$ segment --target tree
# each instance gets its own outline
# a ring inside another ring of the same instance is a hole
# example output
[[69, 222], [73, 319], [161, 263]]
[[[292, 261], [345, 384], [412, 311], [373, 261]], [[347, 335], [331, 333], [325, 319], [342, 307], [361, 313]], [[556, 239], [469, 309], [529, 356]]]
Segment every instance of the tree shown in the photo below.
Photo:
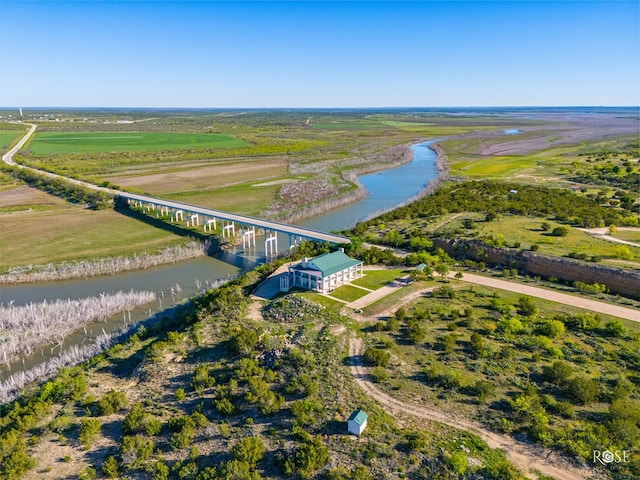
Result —
[[545, 221], [544, 220], [541, 224], [541, 228], [543, 231], [547, 231], [551, 230], [551, 225], [549, 222]]
[[564, 386], [568, 383], [570, 378], [573, 374], [573, 369], [570, 364], [564, 361], [555, 361], [551, 366], [547, 366], [543, 367], [543, 376], [544, 380], [548, 381], [553, 384], [557, 386]]
[[440, 276], [444, 279], [449, 272], [450, 270], [449, 265], [443, 262], [436, 265], [435, 270]]
[[518, 310], [524, 315], [529, 316], [534, 315], [538, 313], [538, 308], [530, 297], [520, 296], [518, 303]]

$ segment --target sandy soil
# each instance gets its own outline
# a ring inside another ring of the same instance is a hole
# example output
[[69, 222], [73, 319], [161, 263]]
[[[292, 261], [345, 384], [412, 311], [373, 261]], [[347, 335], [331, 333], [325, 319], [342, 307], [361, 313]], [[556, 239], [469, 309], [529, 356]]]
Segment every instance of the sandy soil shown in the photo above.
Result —
[[592, 477], [594, 472], [589, 469], [574, 466], [553, 452], [534, 445], [519, 442], [509, 436], [491, 432], [475, 422], [434, 409], [402, 402], [379, 390], [371, 380], [362, 362], [363, 340], [351, 337], [349, 344], [350, 367], [356, 381], [366, 394], [377, 400], [385, 407], [386, 411], [396, 417], [400, 423], [408, 423], [408, 417], [418, 417], [419, 419], [433, 421], [459, 429], [472, 432], [479, 436], [492, 448], [498, 448], [505, 451], [509, 460], [520, 469], [527, 473], [530, 478], [538, 477], [528, 473], [535, 469], [545, 475], [562, 480], [584, 480]]

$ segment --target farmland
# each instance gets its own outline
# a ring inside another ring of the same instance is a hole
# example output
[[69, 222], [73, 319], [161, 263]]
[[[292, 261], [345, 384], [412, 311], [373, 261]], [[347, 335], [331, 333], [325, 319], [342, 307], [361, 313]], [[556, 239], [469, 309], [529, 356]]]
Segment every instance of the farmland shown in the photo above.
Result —
[[240, 147], [247, 146], [247, 143], [230, 135], [213, 134], [140, 132], [42, 132], [36, 134], [27, 149], [36, 155], [48, 155], [66, 153], [79, 153], [151, 151], [183, 149], [210, 149]]

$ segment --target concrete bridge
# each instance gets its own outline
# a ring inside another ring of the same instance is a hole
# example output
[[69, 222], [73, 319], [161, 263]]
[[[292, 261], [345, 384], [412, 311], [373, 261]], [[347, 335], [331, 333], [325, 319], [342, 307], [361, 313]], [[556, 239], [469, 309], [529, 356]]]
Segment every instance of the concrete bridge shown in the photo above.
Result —
[[304, 239], [316, 240], [340, 244], [346, 244], [351, 242], [346, 237], [272, 221], [200, 207], [179, 202], [160, 199], [148, 196], [118, 191], [113, 191], [118, 197], [127, 201], [130, 206], [139, 207], [148, 213], [153, 213], [157, 217], [168, 217], [173, 222], [184, 222], [187, 227], [202, 226], [204, 232], [217, 230], [219, 225], [223, 238], [236, 238], [237, 234], [241, 234], [243, 248], [256, 247], [256, 229], [262, 229], [264, 233], [264, 246], [267, 257], [277, 255], [278, 249], [277, 241], [279, 233], [288, 235], [290, 248]]

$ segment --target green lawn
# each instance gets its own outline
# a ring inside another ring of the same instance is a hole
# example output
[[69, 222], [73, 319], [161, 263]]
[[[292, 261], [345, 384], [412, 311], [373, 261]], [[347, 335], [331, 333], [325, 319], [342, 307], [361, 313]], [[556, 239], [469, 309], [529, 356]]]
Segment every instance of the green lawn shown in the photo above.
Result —
[[391, 270], [364, 270], [364, 276], [351, 282], [356, 285], [375, 290], [397, 279], [410, 273], [410, 270], [395, 269]]
[[351, 302], [356, 300], [370, 293], [362, 289], [349, 285], [343, 285], [333, 291], [330, 295], [331, 296], [344, 301]]
[[231, 135], [195, 133], [123, 132], [36, 132], [36, 133], [28, 148], [33, 153], [37, 155], [47, 155], [65, 153], [109, 152], [146, 151], [224, 148], [249, 146], [246, 142]]

